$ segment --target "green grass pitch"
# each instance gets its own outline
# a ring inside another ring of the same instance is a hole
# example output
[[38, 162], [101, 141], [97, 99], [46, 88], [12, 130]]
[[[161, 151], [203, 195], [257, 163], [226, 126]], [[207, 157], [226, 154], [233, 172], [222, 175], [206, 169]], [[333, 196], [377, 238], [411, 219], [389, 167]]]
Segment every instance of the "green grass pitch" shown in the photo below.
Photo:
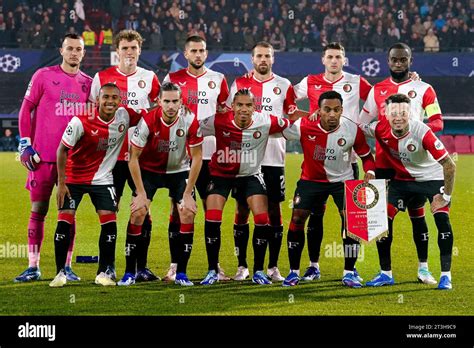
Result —
[[[279, 283], [268, 286], [257, 286], [249, 282], [222, 282], [210, 287], [196, 286], [188, 289], [160, 282], [140, 284], [127, 288], [103, 288], [93, 284], [97, 264], [73, 264], [74, 270], [84, 279], [76, 284], [68, 283], [64, 288], [52, 289], [47, 285], [55, 275], [53, 238], [57, 214], [55, 198], [51, 200], [50, 212], [46, 224], [41, 259], [42, 281], [25, 284], [14, 284], [12, 280], [27, 267], [27, 258], [15, 256], [14, 252], [28, 243], [26, 231], [30, 207], [28, 193], [24, 188], [26, 170], [16, 161], [14, 153], [0, 153], [0, 315], [267, 315], [474, 315], [474, 296], [472, 276], [474, 272], [474, 248], [470, 245], [474, 222], [472, 208], [474, 156], [456, 156], [457, 174], [451, 216], [454, 232], [453, 291], [437, 291], [435, 287], [418, 283], [416, 278], [417, 262], [410, 224], [406, 214], [399, 214], [396, 220], [392, 252], [395, 287], [351, 289], [341, 286], [343, 259], [338, 251], [341, 247], [340, 222], [335, 205], [330, 200], [325, 218], [325, 230], [321, 262], [322, 280], [284, 289]], [[149, 255], [149, 267], [162, 277], [169, 264], [167, 229], [169, 206], [167, 192], [161, 191], [152, 203], [153, 231]], [[75, 255], [98, 255], [99, 222], [88, 197], [82, 202], [77, 215], [77, 233]], [[286, 234], [291, 212], [289, 202], [300, 174], [301, 155], [287, 155], [286, 175], [287, 201], [282, 204], [285, 229], [285, 234], [279, 264], [280, 269], [285, 276], [289, 269], [286, 244]], [[193, 252], [189, 263], [188, 276], [197, 283], [206, 274], [207, 264], [203, 233], [203, 213], [201, 209], [196, 218], [196, 227]], [[233, 275], [236, 270], [236, 258], [233, 253], [233, 239], [232, 230], [234, 202], [230, 199], [224, 213], [220, 262], [228, 275]], [[126, 192], [119, 212], [116, 262], [118, 277], [124, 273], [124, 246], [125, 230], [129, 212], [130, 192]], [[375, 243], [363, 247], [363, 258], [358, 261], [357, 268], [366, 281], [378, 272], [378, 260]], [[437, 279], [440, 272], [437, 234], [432, 216], [428, 214], [427, 218], [430, 234], [429, 258], [430, 268]], [[302, 263], [302, 272], [307, 265], [308, 256], [305, 248]], [[249, 261], [252, 266], [252, 249], [249, 245]]]

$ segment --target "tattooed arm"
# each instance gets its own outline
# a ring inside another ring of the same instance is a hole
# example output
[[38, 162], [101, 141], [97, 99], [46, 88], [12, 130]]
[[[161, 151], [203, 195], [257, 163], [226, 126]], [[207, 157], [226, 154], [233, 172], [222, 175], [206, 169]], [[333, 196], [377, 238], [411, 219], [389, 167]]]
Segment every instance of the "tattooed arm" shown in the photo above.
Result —
[[446, 156], [438, 162], [443, 166], [444, 182], [444, 192], [442, 195], [441, 193], [434, 196], [433, 201], [431, 205], [431, 211], [434, 212], [443, 207], [449, 204], [453, 190], [454, 186], [456, 167], [455, 163], [449, 155]]

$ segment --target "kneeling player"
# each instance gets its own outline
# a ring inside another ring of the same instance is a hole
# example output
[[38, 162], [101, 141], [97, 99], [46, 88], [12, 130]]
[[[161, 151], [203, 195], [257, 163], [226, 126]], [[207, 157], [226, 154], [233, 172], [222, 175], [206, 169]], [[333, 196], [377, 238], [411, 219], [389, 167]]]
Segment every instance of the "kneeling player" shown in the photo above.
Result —
[[372, 124], [361, 126], [365, 133], [376, 138], [390, 166], [395, 172], [395, 177], [390, 182], [388, 193], [389, 235], [377, 242], [381, 270], [377, 276], [365, 285], [372, 286], [394, 285], [394, 279], [391, 269], [391, 247], [393, 231], [393, 219], [399, 210], [403, 211], [407, 208], [414, 210], [423, 208], [427, 197], [431, 204], [431, 208], [438, 231], [438, 245], [440, 249], [441, 273], [438, 289], [451, 289], [451, 264], [453, 240], [453, 234], [449, 216], [449, 207], [454, 184], [455, 164], [441, 142], [427, 125], [410, 117], [410, 98], [403, 94], [395, 94], [386, 99], [386, 118]]
[[342, 281], [344, 285], [351, 287], [361, 287], [360, 279], [354, 272], [354, 268], [358, 255], [359, 243], [346, 235], [345, 230], [344, 197], [344, 181], [354, 179], [351, 163], [351, 153], [353, 148], [362, 160], [365, 172], [365, 180], [374, 179], [375, 163], [363, 133], [354, 122], [346, 118], [341, 118], [343, 111], [341, 95], [333, 90], [321, 94], [318, 101], [320, 118], [316, 121], [311, 121], [307, 118], [302, 118], [282, 133], [287, 139], [300, 141], [303, 149], [304, 157], [301, 177], [298, 182], [294, 197], [292, 217], [287, 238], [290, 267], [290, 273], [283, 282], [283, 286], [296, 286], [300, 280], [299, 272], [301, 256], [305, 241], [304, 230], [305, 223], [313, 209], [321, 209], [331, 194], [339, 210], [342, 222], [341, 231], [344, 247], [345, 262]]
[[[159, 108], [153, 110], [140, 121], [131, 139], [132, 149], [129, 164], [130, 170], [136, 189], [131, 207], [132, 211], [127, 229], [126, 248], [126, 269], [123, 278], [119, 281], [118, 285], [126, 286], [134, 284], [137, 268], [137, 256], [143, 247], [141, 240], [142, 226], [156, 191], [160, 188], [168, 188], [174, 207], [179, 211], [180, 225], [177, 270], [175, 283], [184, 286], [193, 286], [186, 274], [186, 269], [193, 245], [194, 219], [197, 210], [195, 201], [193, 197], [193, 188], [202, 165], [202, 145], [203, 140], [196, 116], [182, 105], [181, 91], [178, 85], [171, 83], [164, 83], [160, 91], [159, 98]], [[190, 159], [187, 152], [189, 146], [192, 163], [190, 168]]]
[[69, 246], [71, 242], [71, 226], [74, 222], [76, 212], [84, 194], [89, 194], [98, 214], [101, 227], [101, 233], [99, 241], [99, 266], [95, 283], [106, 286], [115, 284], [115, 273], [114, 269], [116, 237], [117, 233], [116, 216], [117, 207], [115, 190], [113, 184], [112, 170], [117, 160], [120, 149], [130, 125], [136, 125], [141, 115], [128, 108], [119, 108], [120, 98], [120, 91], [115, 84], [106, 84], [100, 88], [99, 97], [99, 108], [91, 115], [73, 118], [66, 128], [57, 152], [58, 182], [58, 190], [57, 195], [59, 212], [58, 217], [58, 222], [55, 234], [55, 251], [57, 274], [50, 284], [51, 287], [63, 287], [67, 281], [65, 270], [66, 259]]
[[271, 284], [264, 271], [264, 261], [270, 230], [268, 218], [268, 205], [265, 184], [260, 169], [260, 165], [263, 159], [269, 135], [280, 132], [289, 126], [290, 120], [263, 113], [255, 112], [255, 99], [252, 93], [247, 89], [240, 89], [234, 96], [231, 111], [213, 116], [199, 121], [204, 136], [209, 135], [216, 135], [216, 151], [212, 156], [209, 168], [211, 176], [207, 189], [205, 231], [206, 248], [208, 259], [208, 272], [201, 284], [210, 285], [218, 281], [218, 258], [221, 241], [220, 230], [222, 219], [222, 212], [231, 189], [236, 199], [246, 201], [254, 216], [255, 228], [253, 236], [254, 260], [254, 273], [252, 281], [259, 284]]

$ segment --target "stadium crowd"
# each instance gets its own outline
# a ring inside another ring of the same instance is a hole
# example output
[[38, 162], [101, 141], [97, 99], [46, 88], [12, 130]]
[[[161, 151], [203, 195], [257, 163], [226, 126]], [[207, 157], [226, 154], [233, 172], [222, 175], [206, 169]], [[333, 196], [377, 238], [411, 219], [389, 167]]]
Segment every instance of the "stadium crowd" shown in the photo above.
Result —
[[474, 14], [472, 1], [420, 0], [340, 0], [336, 1], [320, 0], [259, 0], [253, 1], [219, 0], [202, 1], [182, 0], [159, 1], [155, 0], [65, 0], [0, 0], [0, 47], [40, 48], [60, 46], [61, 40], [66, 33], [82, 33], [86, 45], [107, 48], [112, 45], [112, 35], [123, 29], [139, 30], [145, 40], [142, 48], [157, 50], [183, 50], [186, 38], [192, 35], [198, 35], [206, 39], [210, 50], [242, 51], [251, 49], [257, 42], [264, 40], [270, 42], [277, 51], [321, 51], [330, 41], [342, 42], [348, 51], [380, 51], [396, 42], [406, 42], [416, 51], [436, 52], [441, 51], [465, 51], [473, 49]]

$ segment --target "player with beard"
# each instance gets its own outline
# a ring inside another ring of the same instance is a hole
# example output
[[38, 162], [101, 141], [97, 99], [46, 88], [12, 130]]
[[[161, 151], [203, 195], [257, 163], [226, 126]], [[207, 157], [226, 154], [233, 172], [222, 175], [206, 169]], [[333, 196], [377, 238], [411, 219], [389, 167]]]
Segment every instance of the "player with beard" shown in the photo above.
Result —
[[[310, 113], [312, 114], [319, 109], [319, 99], [322, 94], [328, 91], [335, 91], [339, 93], [343, 100], [344, 116], [355, 123], [359, 123], [360, 104], [360, 100], [365, 101], [372, 86], [366, 79], [358, 75], [351, 74], [343, 70], [345, 59], [345, 50], [342, 44], [336, 42], [332, 42], [325, 46], [321, 60], [325, 70], [324, 72], [319, 74], [309, 75], [295, 86], [295, 92], [298, 99], [308, 98], [310, 105]], [[317, 206], [312, 212], [309, 219], [307, 230], [308, 248], [310, 263], [301, 279], [307, 281], [320, 279], [320, 271], [319, 262], [321, 245], [323, 237], [323, 219], [326, 207], [325, 203]], [[357, 157], [353, 151], [350, 157], [354, 180], [359, 178], [359, 171], [357, 161]], [[356, 276], [361, 282], [362, 280], [358, 275], [356, 270], [354, 270]]]
[[[388, 50], [388, 63], [391, 76], [375, 85], [370, 92], [360, 114], [360, 124], [367, 124], [376, 119], [382, 122], [386, 122], [385, 107], [385, 101], [391, 95], [399, 93], [407, 95], [410, 99], [410, 117], [422, 122], [427, 120], [427, 125], [434, 133], [443, 130], [443, 121], [440, 107], [433, 87], [428, 83], [410, 78], [410, 68], [413, 62], [412, 52], [409, 46], [403, 43], [396, 43]], [[412, 225], [413, 237], [416, 247], [419, 261], [418, 268], [418, 280], [426, 284], [436, 284], [436, 281], [430, 272], [428, 266], [428, 229], [425, 218], [425, 213], [423, 205], [419, 205], [416, 209], [409, 206], [408, 211]], [[392, 179], [395, 171], [387, 158], [387, 152], [383, 151], [378, 140], [376, 146], [376, 178]]]
[[[214, 114], [225, 105], [229, 92], [225, 76], [221, 73], [209, 69], [204, 66], [208, 55], [206, 47], [206, 41], [199, 36], [190, 36], [186, 41], [185, 45], [184, 56], [188, 62], [188, 67], [169, 74], [164, 78], [163, 83], [170, 82], [177, 84], [181, 89], [183, 102], [197, 117], [200, 120]], [[205, 138], [202, 147], [202, 157], [203, 161], [201, 170], [195, 186], [201, 198], [204, 210], [206, 210], [207, 187], [209, 180], [209, 165], [212, 154], [215, 152], [216, 144], [215, 136], [210, 136]], [[177, 263], [179, 252], [179, 244], [178, 240], [180, 228], [180, 222], [178, 212], [172, 208], [168, 230], [171, 261], [169, 269], [163, 280], [168, 281], [175, 281]], [[230, 280], [230, 278], [225, 276], [223, 269], [219, 267], [219, 280]]]
[[[78, 69], [85, 55], [84, 42], [80, 36], [73, 34], [68, 34], [64, 38], [60, 52], [63, 59], [60, 65], [42, 68], [34, 74], [28, 86], [19, 114], [19, 129], [21, 138], [19, 148], [21, 162], [28, 170], [28, 177], [26, 187], [30, 192], [31, 211], [28, 228], [29, 267], [13, 281], [18, 282], [25, 282], [39, 280], [41, 276], [39, 265], [41, 247], [44, 237], [44, 229], [45, 219], [49, 209], [49, 201], [53, 188], [57, 183], [56, 152], [63, 133], [68, 123], [76, 111], [82, 112], [86, 109], [91, 87], [92, 79]], [[75, 225], [74, 220], [71, 225], [71, 241], [67, 252], [65, 272], [68, 281], [76, 281], [81, 279], [70, 269], [75, 238]]]
[[[298, 110], [295, 100], [295, 93], [290, 81], [273, 73], [272, 68], [274, 61], [274, 50], [272, 45], [266, 42], [258, 42], [252, 50], [252, 61], [254, 69], [250, 73], [236, 79], [232, 85], [227, 103], [227, 107], [231, 106], [235, 93], [241, 89], [249, 89], [255, 97], [256, 112], [267, 112], [280, 117], [299, 113], [303, 116], [309, 113]], [[268, 198], [268, 213], [272, 232], [268, 240], [269, 250], [269, 261], [266, 274], [274, 281], [283, 281], [285, 277], [282, 277], [277, 265], [282, 242], [283, 228], [280, 203], [285, 200], [285, 178], [284, 174], [286, 142], [282, 137], [276, 138], [270, 136], [262, 163], [262, 173], [266, 185]], [[248, 219], [250, 210], [245, 200], [239, 200], [237, 204], [234, 223], [234, 235], [235, 249], [238, 260], [238, 269], [234, 279], [240, 281], [246, 279], [249, 275], [246, 259], [249, 236], [249, 228]]]

